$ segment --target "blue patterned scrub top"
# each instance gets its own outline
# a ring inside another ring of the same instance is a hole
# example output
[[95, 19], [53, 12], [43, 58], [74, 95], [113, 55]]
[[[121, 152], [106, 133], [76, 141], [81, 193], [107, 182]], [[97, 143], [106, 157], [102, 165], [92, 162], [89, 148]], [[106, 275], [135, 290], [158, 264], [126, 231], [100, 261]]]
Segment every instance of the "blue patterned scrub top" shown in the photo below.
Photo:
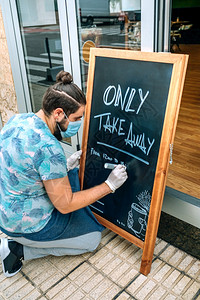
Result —
[[36, 232], [42, 229], [46, 225], [50, 218], [54, 207], [47, 194], [43, 184], [43, 180], [47, 180], [65, 177], [67, 175], [66, 160], [64, 152], [58, 140], [53, 136], [45, 122], [44, 122], [32, 112], [25, 114], [18, 114], [11, 118], [3, 128], [0, 135], [0, 226], [10, 232], [21, 233], [27, 233]]

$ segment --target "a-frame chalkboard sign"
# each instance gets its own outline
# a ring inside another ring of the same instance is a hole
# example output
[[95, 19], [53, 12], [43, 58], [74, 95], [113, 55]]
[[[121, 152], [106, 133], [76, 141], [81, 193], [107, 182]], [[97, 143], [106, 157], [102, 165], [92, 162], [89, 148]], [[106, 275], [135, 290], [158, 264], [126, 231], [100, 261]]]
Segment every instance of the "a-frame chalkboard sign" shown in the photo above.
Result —
[[170, 157], [170, 152], [173, 142], [186, 70], [188, 56], [184, 55], [165, 53], [149, 53], [121, 50], [91, 48], [87, 89], [87, 101], [82, 142], [82, 148], [83, 152], [80, 169], [81, 187], [85, 189], [92, 187], [105, 181], [111, 171], [104, 168], [104, 163], [125, 164], [127, 168], [128, 180], [114, 194], [110, 194], [90, 206], [97, 219], [106, 227], [143, 249], [140, 272], [146, 276], [150, 271], [161, 211]]

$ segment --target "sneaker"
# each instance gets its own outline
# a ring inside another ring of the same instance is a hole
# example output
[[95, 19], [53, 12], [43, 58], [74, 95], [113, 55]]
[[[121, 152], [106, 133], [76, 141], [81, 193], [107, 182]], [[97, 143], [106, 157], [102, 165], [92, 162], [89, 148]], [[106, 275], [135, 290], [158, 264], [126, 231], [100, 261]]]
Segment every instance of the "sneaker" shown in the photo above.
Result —
[[22, 266], [22, 261], [13, 253], [11, 251], [9, 247], [9, 242], [15, 243], [14, 242], [14, 241], [3, 238], [1, 238], [0, 247], [0, 253], [2, 265], [3, 272], [6, 277], [11, 277], [18, 273], [21, 270]]

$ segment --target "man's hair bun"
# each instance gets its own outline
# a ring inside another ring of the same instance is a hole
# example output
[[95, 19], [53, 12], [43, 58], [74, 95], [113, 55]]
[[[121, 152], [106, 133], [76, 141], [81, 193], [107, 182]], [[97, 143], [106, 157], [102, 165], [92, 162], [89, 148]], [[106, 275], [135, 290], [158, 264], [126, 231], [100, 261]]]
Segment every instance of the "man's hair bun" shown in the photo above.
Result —
[[73, 81], [73, 77], [72, 76], [69, 72], [61, 71], [57, 74], [56, 78], [56, 82], [58, 83], [69, 84]]

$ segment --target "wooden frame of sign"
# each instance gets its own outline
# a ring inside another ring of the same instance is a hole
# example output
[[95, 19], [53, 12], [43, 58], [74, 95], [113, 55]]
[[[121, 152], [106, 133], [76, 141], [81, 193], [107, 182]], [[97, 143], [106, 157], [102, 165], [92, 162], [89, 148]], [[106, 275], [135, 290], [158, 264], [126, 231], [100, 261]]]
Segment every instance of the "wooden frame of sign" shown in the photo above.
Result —
[[84, 126], [82, 142], [82, 148], [83, 152], [81, 160], [79, 177], [80, 175], [81, 188], [83, 188], [86, 159], [86, 155], [88, 144], [88, 137], [91, 115], [91, 108], [93, 93], [93, 86], [95, 73], [97, 70], [95, 66], [96, 58], [99, 57], [113, 58], [121, 60], [132, 60], [140, 62], [148, 62], [170, 64], [172, 65], [172, 69], [171, 78], [169, 86], [168, 97], [165, 112], [160, 143], [152, 192], [146, 232], [144, 240], [142, 240], [133, 234], [114, 224], [96, 212], [94, 213], [99, 222], [106, 227], [123, 237], [143, 250], [140, 272], [146, 276], [150, 271], [156, 239], [159, 223], [166, 182], [167, 175], [170, 157], [170, 147], [173, 143], [178, 116], [187, 65], [188, 59], [188, 55], [165, 53], [148, 53], [124, 50], [118, 50], [98, 48], [92, 48], [90, 54], [90, 58], [87, 88], [87, 102], [84, 122]]

